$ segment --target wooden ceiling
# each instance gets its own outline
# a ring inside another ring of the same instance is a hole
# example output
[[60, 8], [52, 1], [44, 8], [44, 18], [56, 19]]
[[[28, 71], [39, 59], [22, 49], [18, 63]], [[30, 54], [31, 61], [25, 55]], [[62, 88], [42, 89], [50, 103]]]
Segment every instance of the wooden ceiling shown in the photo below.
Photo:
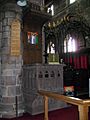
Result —
[[9, 0], [3, 0], [5, 1], [1, 0], [0, 1], [0, 6], [4, 3], [5, 3]]
[[[0, 6], [4, 5], [6, 3], [12, 1], [10, 0], [0, 0]], [[51, 2], [51, 1], [55, 1], [53, 0], [45, 0], [45, 5]], [[15, 1], [17, 0], [12, 0]]]
[[45, 5], [53, 1], [55, 0], [45, 0]]
[[[11, 0], [0, 0], [0, 6], [2, 6], [9, 2], [10, 4]], [[12, 0], [14, 2], [17, 0]]]

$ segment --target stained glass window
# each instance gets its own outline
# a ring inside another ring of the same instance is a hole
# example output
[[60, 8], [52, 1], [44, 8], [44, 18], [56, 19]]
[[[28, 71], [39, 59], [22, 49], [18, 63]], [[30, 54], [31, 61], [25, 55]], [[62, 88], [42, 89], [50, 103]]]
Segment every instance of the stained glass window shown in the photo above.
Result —
[[36, 32], [28, 32], [28, 43], [33, 44], [38, 44], [38, 33]]
[[75, 52], [77, 48], [76, 44], [76, 40], [70, 36], [69, 37], [68, 35], [64, 41], [64, 50], [65, 54], [67, 52]]

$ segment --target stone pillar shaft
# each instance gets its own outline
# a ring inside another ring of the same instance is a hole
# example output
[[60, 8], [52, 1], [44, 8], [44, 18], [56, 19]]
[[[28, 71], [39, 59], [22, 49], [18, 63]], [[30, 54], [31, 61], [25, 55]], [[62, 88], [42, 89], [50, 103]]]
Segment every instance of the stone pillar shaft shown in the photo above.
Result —
[[[0, 16], [0, 52], [0, 71], [0, 117], [5, 118], [9, 118], [16, 117], [16, 115], [21, 116], [23, 112], [23, 100], [21, 83], [22, 83], [20, 78], [21, 74], [22, 66], [22, 57], [21, 55], [17, 56], [12, 56], [10, 55], [11, 41], [11, 24], [14, 19], [17, 19], [21, 21], [22, 12], [20, 7], [13, 3], [7, 3], [1, 8]], [[16, 111], [16, 107], [17, 109], [19, 111]], [[16, 114], [17, 113], [19, 114]]]

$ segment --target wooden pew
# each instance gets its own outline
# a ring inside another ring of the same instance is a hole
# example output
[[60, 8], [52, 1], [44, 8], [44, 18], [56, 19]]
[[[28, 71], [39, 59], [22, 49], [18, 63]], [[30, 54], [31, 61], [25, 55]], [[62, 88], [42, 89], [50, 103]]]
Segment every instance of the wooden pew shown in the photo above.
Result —
[[79, 116], [79, 120], [88, 120], [88, 108], [90, 105], [90, 100], [88, 99], [85, 100], [73, 97], [65, 96], [66, 95], [61, 95], [57, 93], [48, 91], [41, 90], [37, 92], [44, 97], [44, 120], [48, 120], [48, 99], [49, 97], [54, 99], [63, 101], [71, 104], [76, 105], [78, 106]]

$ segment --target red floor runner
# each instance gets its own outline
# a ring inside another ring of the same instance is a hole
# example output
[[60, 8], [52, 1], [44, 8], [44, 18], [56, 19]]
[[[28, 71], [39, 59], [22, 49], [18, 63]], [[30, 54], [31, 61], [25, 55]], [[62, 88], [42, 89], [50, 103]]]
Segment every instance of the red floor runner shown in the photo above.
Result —
[[[72, 106], [70, 107], [61, 109], [50, 112], [49, 113], [49, 120], [78, 120], [78, 110], [76, 106]], [[0, 120], [44, 120], [44, 114], [35, 115], [33, 116], [29, 114], [26, 113], [22, 116], [17, 118], [7, 119], [1, 118]]]

